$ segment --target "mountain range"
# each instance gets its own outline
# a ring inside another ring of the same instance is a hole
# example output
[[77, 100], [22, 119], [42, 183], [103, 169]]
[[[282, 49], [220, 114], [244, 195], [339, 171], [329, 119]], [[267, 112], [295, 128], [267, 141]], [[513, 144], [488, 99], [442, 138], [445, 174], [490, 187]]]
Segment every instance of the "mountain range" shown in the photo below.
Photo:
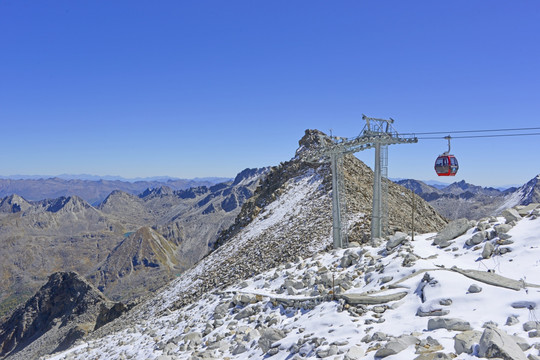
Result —
[[429, 203], [442, 215], [449, 219], [457, 219], [463, 217], [470, 219], [479, 219], [486, 216], [498, 215], [504, 209], [518, 205], [526, 205], [536, 202], [540, 202], [540, 186], [538, 182], [540, 175], [532, 179], [527, 183], [520, 187], [502, 190], [490, 187], [483, 187], [470, 184], [464, 181], [456, 182], [443, 187], [435, 187], [418, 180], [406, 179], [395, 181], [399, 184], [413, 191]]
[[[449, 340], [428, 323], [429, 334], [422, 334], [426, 322], [451, 312], [468, 319], [475, 315], [462, 310], [468, 300], [450, 284], [436, 293], [437, 283], [464, 283], [460, 272], [484, 264], [491, 271], [502, 261], [523, 253], [532, 235], [537, 227], [536, 181], [507, 195], [505, 203], [532, 203], [501, 212], [504, 218], [488, 217], [480, 221], [461, 219], [450, 223], [427, 202], [401, 185], [388, 182], [389, 237], [370, 242], [370, 230], [373, 171], [352, 155], [345, 156], [343, 165], [347, 212], [345, 221], [350, 249], [332, 250], [331, 170], [327, 163], [305, 162], [302, 152], [318, 145], [324, 134], [308, 129], [292, 159], [270, 168], [244, 170], [231, 182], [179, 190], [164, 186], [148, 189], [136, 195], [116, 190], [95, 206], [74, 195], [32, 202], [14, 194], [0, 201], [0, 241], [7, 246], [0, 248], [3, 306], [11, 309], [0, 325], [0, 359], [51, 358], [58, 359], [79, 358], [239, 359], [271, 357], [282, 359], [340, 357], [344, 359], [379, 358], [401, 353], [397, 358], [451, 359]], [[474, 188], [465, 183], [457, 183], [442, 194], [470, 201], [466, 188], [490, 197], [492, 190]], [[508, 281], [523, 290], [522, 301], [538, 301], [524, 290], [540, 282], [534, 275], [526, 281]], [[425, 234], [411, 239], [410, 212], [415, 211], [415, 232]], [[509, 296], [489, 290], [479, 301]], [[449, 269], [453, 263], [461, 267], [445, 276], [445, 271], [432, 275], [435, 269]], [[500, 325], [500, 316], [487, 317], [485, 310], [479, 318]], [[442, 321], [444, 331], [453, 331], [454, 318]], [[482, 331], [480, 319], [469, 325], [471, 331]], [[409, 353], [431, 347], [431, 355]], [[55, 299], [66, 299], [67, 307], [59, 307]], [[504, 274], [515, 280], [517, 268]], [[494, 281], [473, 273], [484, 284]]]
[[62, 270], [76, 271], [89, 279], [111, 299], [127, 302], [158, 288], [205, 256], [221, 231], [229, 227], [239, 212], [242, 205], [252, 194], [266, 169], [245, 169], [232, 181], [209, 186], [200, 186], [182, 190], [175, 190], [165, 186], [145, 190], [137, 196], [117, 189], [99, 204], [94, 207], [78, 196], [65, 196], [37, 201], [28, 201], [17, 195], [11, 195], [0, 200], [0, 255], [2, 259], [0, 263], [0, 310], [5, 313], [35, 292], [50, 273]]
[[35, 201], [66, 196], [77, 196], [83, 199], [92, 205], [96, 205], [103, 201], [112, 191], [118, 190], [136, 195], [147, 189], [157, 188], [162, 186], [166, 186], [176, 190], [183, 190], [194, 187], [203, 186], [212, 186], [218, 183], [229, 181], [231, 179], [215, 178], [193, 179], [183, 179], [161, 178], [132, 181], [113, 179], [109, 180], [102, 178], [95, 179], [91, 176], [73, 176], [45, 178], [37, 176], [36, 177], [14, 178], [0, 178], [0, 197], [16, 194], [30, 201]]

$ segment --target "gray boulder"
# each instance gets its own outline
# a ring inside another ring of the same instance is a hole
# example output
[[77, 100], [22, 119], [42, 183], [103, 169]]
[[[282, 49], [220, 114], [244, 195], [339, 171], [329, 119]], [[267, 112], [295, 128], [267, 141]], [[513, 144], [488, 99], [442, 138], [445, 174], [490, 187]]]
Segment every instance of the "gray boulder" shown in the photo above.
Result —
[[448, 315], [450, 311], [445, 309], [424, 309], [421, 307], [419, 307], [416, 312], [416, 316], [422, 317], [433, 316], [444, 316]]
[[528, 321], [523, 324], [523, 327], [524, 331], [539, 330], [540, 330], [540, 322], [538, 321]]
[[444, 306], [448, 306], [452, 305], [453, 302], [452, 299], [448, 298], [444, 298], [446, 299], [441, 299], [439, 302], [440, 305]]
[[471, 354], [473, 353], [473, 348], [475, 344], [479, 343], [480, 339], [482, 335], [482, 332], [474, 330], [465, 331], [454, 336], [454, 347], [456, 354], [466, 353]]
[[490, 242], [486, 242], [483, 249], [482, 253], [482, 257], [485, 259], [490, 259], [494, 251], [494, 245]]
[[446, 248], [452, 245], [453, 243], [454, 245], [454, 241], [445, 240], [441, 240], [443, 241], [439, 242], [438, 247], [442, 249], [442, 248]]
[[387, 295], [373, 295], [351, 294], [342, 294], [336, 297], [345, 300], [348, 304], [357, 305], [372, 305], [388, 303], [388, 302], [400, 300], [408, 294], [405, 290], [404, 292], [400, 292]]
[[[404, 267], [409, 267], [414, 265], [414, 264], [418, 259], [419, 258], [415, 255], [411, 253], [407, 253], [401, 265]], [[439, 246], [441, 246], [440, 244]]]
[[508, 224], [507, 224], [502, 224], [495, 226], [495, 230], [497, 235], [504, 233], [507, 233], [510, 229], [511, 231], [512, 225]]
[[202, 342], [202, 334], [198, 332], [192, 332], [185, 335], [184, 340], [186, 344], [189, 343], [191, 343], [195, 345], [200, 345]]
[[525, 301], [520, 301], [514, 302], [510, 305], [514, 308], [526, 308], [530, 310], [534, 310], [536, 307], [536, 303], [531, 301], [527, 301], [523, 300]]
[[352, 346], [347, 352], [344, 356], [344, 360], [359, 360], [363, 359], [365, 355], [365, 351], [360, 347], [356, 346]]
[[458, 219], [451, 222], [444, 227], [435, 237], [433, 241], [433, 245], [439, 245], [440, 243], [447, 242], [463, 234], [472, 227], [470, 223], [467, 219], [461, 218], [463, 219]]
[[214, 318], [217, 319], [221, 319], [225, 317], [229, 311], [230, 305], [229, 301], [225, 303], [223, 303], [216, 306], [214, 312]]
[[234, 317], [235, 320], [239, 320], [250, 317], [256, 313], [254, 308], [252, 307], [247, 307], [243, 309]]
[[482, 287], [476, 284], [472, 284], [468, 289], [468, 292], [471, 293], [478, 293], [482, 291]]
[[463, 331], [472, 330], [469, 322], [454, 318], [436, 318], [434, 319], [429, 319], [428, 324], [428, 330], [433, 330], [443, 328], [448, 330]]
[[478, 231], [484, 231], [490, 228], [492, 226], [487, 222], [482, 221], [478, 223], [476, 228], [477, 228]]
[[337, 354], [339, 350], [337, 346], [336, 345], [332, 345], [327, 348], [320, 349], [316, 351], [317, 357], [322, 358], [323, 358], [335, 355]]
[[232, 351], [232, 355], [238, 355], [243, 353], [247, 351], [246, 345], [245, 343], [241, 343], [236, 346], [236, 348]]
[[511, 208], [503, 211], [501, 215], [505, 218], [507, 223], [513, 221], [518, 221], [522, 218], [518, 211], [516, 209], [512, 208]]
[[402, 351], [408, 347], [408, 345], [405, 341], [398, 339], [387, 342], [382, 348], [378, 349], [374, 356], [377, 358], [383, 358], [392, 355], [394, 355]]
[[521, 217], [529, 215], [533, 210], [534, 210], [540, 206], [540, 204], [536, 203], [532, 203], [526, 206], [517, 206], [515, 207]]
[[477, 245], [484, 241], [487, 237], [487, 235], [486, 231], [482, 231], [475, 233], [471, 238], [466, 241], [466, 245], [468, 246], [472, 246]]
[[435, 352], [433, 353], [428, 353], [422, 354], [415, 358], [413, 359], [416, 360], [449, 360], [454, 359], [450, 355], [443, 353], [439, 352]]
[[291, 287], [295, 289], [299, 290], [305, 287], [305, 286], [302, 281], [297, 281], [289, 279], [286, 279], [284, 282], [284, 287], [287, 288]]
[[519, 323], [519, 321], [517, 317], [513, 316], [509, 316], [506, 321], [505, 325], [510, 326], [514, 325], [518, 323]]
[[386, 245], [386, 249], [389, 251], [393, 249], [407, 240], [407, 234], [406, 234], [402, 232], [396, 232], [395, 234], [391, 236]]
[[388, 339], [388, 337], [385, 333], [381, 332], [375, 332], [371, 337], [370, 341], [384, 341]]
[[500, 240], [497, 242], [501, 245], [509, 245], [514, 243], [514, 241], [509, 239], [513, 238], [512, 237], [510, 234], [506, 233], [499, 233], [498, 236]]
[[245, 305], [257, 302], [257, 298], [255, 294], [242, 293], [234, 296], [232, 300], [235, 305]]
[[400, 336], [399, 335], [398, 339], [408, 345], [414, 345], [420, 342], [420, 341], [416, 336], [404, 334]]
[[268, 328], [262, 331], [261, 330], [261, 335], [258, 341], [258, 344], [262, 351], [265, 353], [271, 348], [273, 343], [282, 339], [285, 337], [285, 333], [281, 330], [273, 328]]
[[347, 250], [344, 255], [341, 259], [340, 264], [341, 267], [344, 268], [348, 267], [356, 263], [360, 257], [360, 255], [355, 251], [351, 250]]
[[489, 327], [485, 329], [479, 342], [478, 356], [488, 358], [500, 358], [506, 360], [526, 360], [526, 357], [522, 350], [513, 338], [505, 332], [495, 327]]
[[416, 348], [416, 354], [422, 354], [433, 353], [444, 349], [442, 345], [435, 339], [430, 336], [429, 336], [425, 339], [419, 340], [416, 344], [415, 342]]

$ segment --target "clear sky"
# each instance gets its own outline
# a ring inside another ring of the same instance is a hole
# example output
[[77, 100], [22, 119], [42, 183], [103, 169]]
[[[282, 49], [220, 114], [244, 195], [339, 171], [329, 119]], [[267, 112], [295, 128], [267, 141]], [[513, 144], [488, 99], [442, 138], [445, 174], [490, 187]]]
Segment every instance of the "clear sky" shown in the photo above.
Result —
[[[0, 175], [82, 173], [136, 177], [165, 175], [185, 178], [213, 176], [231, 177], [244, 168], [274, 165], [291, 158], [305, 129], [314, 128], [348, 138], [358, 135], [363, 126], [361, 115], [396, 119], [395, 128], [401, 132], [445, 131], [540, 126], [540, 2], [536, 0], [367, 1], [287, 0], [152, 1], [0, 0], [0, 118], [1, 130]], [[461, 169], [455, 179], [482, 185], [522, 184], [540, 173], [538, 160], [540, 136], [532, 137], [454, 140], [451, 148], [460, 161]], [[446, 149], [446, 140], [426, 140], [414, 145], [390, 146], [389, 177], [435, 179], [433, 168], [435, 157]], [[357, 156], [372, 163], [373, 150]]]

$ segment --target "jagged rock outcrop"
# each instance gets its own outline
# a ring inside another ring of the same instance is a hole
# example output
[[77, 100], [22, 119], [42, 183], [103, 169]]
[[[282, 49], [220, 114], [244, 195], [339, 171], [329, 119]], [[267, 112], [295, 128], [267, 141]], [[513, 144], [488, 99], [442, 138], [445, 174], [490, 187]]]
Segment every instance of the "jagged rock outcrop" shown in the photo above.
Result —
[[[51, 275], [47, 283], [40, 288], [38, 292], [23, 305], [16, 309], [8, 319], [0, 327], [0, 357], [6, 357], [10, 359], [34, 359], [42, 355], [68, 348], [75, 341], [95, 328], [97, 319], [101, 318], [101, 326], [106, 318], [109, 322], [121, 314], [117, 305], [106, 298], [101, 292], [75, 272], [60, 272]], [[111, 314], [107, 315], [112, 308]]]

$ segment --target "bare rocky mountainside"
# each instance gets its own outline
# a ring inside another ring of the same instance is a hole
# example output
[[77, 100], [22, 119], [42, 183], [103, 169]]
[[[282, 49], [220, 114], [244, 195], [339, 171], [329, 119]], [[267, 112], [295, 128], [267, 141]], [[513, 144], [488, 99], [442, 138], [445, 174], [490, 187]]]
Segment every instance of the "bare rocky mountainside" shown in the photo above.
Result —
[[[292, 159], [270, 169], [250, 170], [240, 174], [232, 183], [205, 188], [194, 188], [183, 191], [174, 191], [165, 187], [145, 192], [138, 197], [119, 191], [114, 192], [96, 209], [77, 199], [78, 207], [83, 213], [71, 215], [70, 220], [94, 215], [101, 238], [97, 239], [89, 235], [85, 239], [94, 252], [109, 243], [99, 259], [89, 258], [87, 267], [79, 273], [88, 275], [89, 280], [103, 290], [111, 299], [121, 299], [118, 295], [147, 286], [152, 289], [154, 279], [167, 278], [166, 274], [176, 275], [184, 272], [166, 287], [157, 290], [120, 319], [104, 326], [89, 335], [96, 337], [161, 313], [175, 310], [198, 299], [207, 292], [224, 287], [280, 265], [327, 250], [331, 243], [332, 224], [331, 213], [331, 177], [328, 163], [306, 163], [302, 157], [302, 150], [316, 145], [319, 132], [309, 129], [300, 141], [300, 148]], [[363, 162], [351, 156], [346, 158], [344, 168], [350, 243], [365, 244], [369, 238], [373, 173]], [[396, 184], [389, 183], [390, 226], [392, 231], [409, 231], [410, 223], [410, 206], [404, 199], [411, 198], [411, 192]], [[433, 233], [448, 223], [428, 204], [418, 197], [416, 209], [416, 231]], [[36, 204], [29, 203], [28, 210], [7, 214], [11, 224], [23, 224], [29, 213], [43, 214], [35, 208]], [[227, 228], [218, 238], [201, 240], [199, 236], [216, 232], [219, 227]], [[62, 248], [72, 239], [74, 243], [85, 242], [74, 234], [59, 243]], [[46, 213], [51, 219], [48, 224], [61, 225], [61, 221]], [[50, 247], [57, 239], [51, 236], [43, 243]], [[224, 213], [234, 216], [226, 227]], [[154, 277], [141, 275], [159, 270]], [[71, 203], [74, 199], [63, 199], [60, 203]], [[61, 211], [62, 206], [52, 206], [57, 212]], [[258, 184], [252, 197], [251, 190]], [[216, 250], [208, 253], [209, 246]], [[179, 256], [171, 257], [171, 251]]]
[[537, 184], [540, 178], [540, 174], [519, 188], [511, 188], [503, 191], [495, 188], [478, 186], [467, 183], [464, 181], [456, 182], [442, 188], [438, 188], [428, 185], [421, 181], [410, 179], [402, 180], [395, 182], [413, 191], [435, 208], [439, 213], [449, 219], [455, 220], [459, 218], [478, 219], [487, 216], [499, 215], [506, 208], [540, 202], [540, 186]]
[[138, 196], [115, 190], [96, 208], [77, 196], [63, 197], [38, 201], [28, 201], [17, 195], [12, 195], [0, 200], [0, 274], [2, 281], [0, 285], [0, 316], [31, 296], [46, 280], [49, 274], [59, 271], [75, 271], [85, 276], [112, 299], [128, 301], [159, 287], [195, 263], [206, 254], [221, 232], [232, 224], [242, 205], [252, 194], [266, 169], [246, 169], [232, 181], [207, 187], [203, 186], [182, 190], [173, 190], [167, 187], [148, 189]]

